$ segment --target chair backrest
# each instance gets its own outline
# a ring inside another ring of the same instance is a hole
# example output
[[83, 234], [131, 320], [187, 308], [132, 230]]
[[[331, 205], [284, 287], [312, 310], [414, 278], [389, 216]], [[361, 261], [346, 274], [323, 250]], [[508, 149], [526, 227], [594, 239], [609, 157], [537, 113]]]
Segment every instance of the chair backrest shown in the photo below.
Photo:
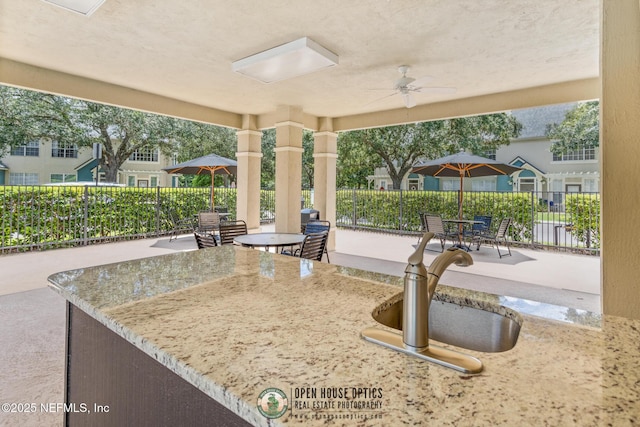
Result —
[[217, 242], [214, 235], [210, 234], [203, 234], [196, 232], [194, 232], [194, 234], [198, 249], [202, 249], [210, 247], [214, 247], [217, 246]]
[[506, 239], [507, 232], [512, 220], [512, 218], [508, 217], [503, 219], [502, 220], [497, 231], [496, 235], [496, 239]]
[[202, 212], [198, 214], [198, 230], [202, 232], [211, 231], [217, 230], [220, 223], [220, 216], [218, 212]]
[[248, 234], [246, 222], [242, 220], [231, 220], [229, 221], [225, 221], [220, 223], [219, 227], [220, 235], [220, 241], [221, 245], [228, 244], [232, 244], [235, 237]]
[[472, 226], [472, 230], [475, 231], [479, 231], [481, 232], [488, 231], [490, 228], [492, 220], [492, 216], [482, 215], [475, 215], [474, 218], [475, 221], [482, 221], [482, 224], [473, 224]]
[[323, 232], [307, 234], [301, 248], [299, 253], [299, 257], [302, 258], [314, 260], [321, 261], [322, 257], [324, 253], [327, 241], [328, 235], [328, 231], [321, 231]]
[[433, 232], [435, 235], [440, 235], [445, 234], [444, 225], [441, 216], [432, 214], [424, 214], [423, 218], [424, 218], [425, 231]]
[[329, 232], [330, 228], [330, 222], [323, 220], [312, 220], [314, 221], [307, 222], [303, 232], [305, 234], [309, 234], [318, 233], [324, 231]]

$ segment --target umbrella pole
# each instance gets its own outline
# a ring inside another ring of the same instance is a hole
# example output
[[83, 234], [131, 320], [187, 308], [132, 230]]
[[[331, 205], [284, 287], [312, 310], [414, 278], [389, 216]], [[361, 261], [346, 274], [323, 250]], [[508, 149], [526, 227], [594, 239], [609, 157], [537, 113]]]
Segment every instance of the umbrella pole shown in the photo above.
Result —
[[[462, 207], [463, 199], [463, 191], [464, 171], [460, 169], [460, 183], [459, 198], [458, 202], [459, 206], [458, 205], [459, 213], [459, 218], [457, 218], [461, 221], [463, 218], [463, 205]], [[462, 246], [463, 230], [463, 223], [459, 222], [458, 226], [459, 241]]]
[[210, 204], [210, 209], [212, 213], [215, 209], [214, 206], [214, 177], [215, 171], [214, 169], [210, 169], [211, 177], [211, 185]]

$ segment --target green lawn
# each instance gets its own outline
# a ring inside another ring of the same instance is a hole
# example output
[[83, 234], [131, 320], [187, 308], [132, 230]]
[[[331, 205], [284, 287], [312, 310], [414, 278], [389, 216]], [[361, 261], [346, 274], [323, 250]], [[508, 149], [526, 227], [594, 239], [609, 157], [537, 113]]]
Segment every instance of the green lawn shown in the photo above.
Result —
[[567, 219], [567, 214], [565, 213], [551, 212], [538, 212], [536, 216], [536, 221], [543, 222], [565, 222]]

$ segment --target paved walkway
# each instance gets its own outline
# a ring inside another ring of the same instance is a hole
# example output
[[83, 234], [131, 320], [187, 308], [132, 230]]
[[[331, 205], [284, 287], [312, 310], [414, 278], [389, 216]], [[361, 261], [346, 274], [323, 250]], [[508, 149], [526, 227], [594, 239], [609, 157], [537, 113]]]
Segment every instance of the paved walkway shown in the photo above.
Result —
[[[64, 300], [48, 287], [47, 277], [54, 272], [188, 250], [197, 250], [192, 235], [184, 235], [170, 242], [168, 237], [120, 242], [84, 247], [17, 254], [0, 255], [0, 367], [0, 396], [7, 402], [61, 403], [63, 399], [65, 308]], [[599, 258], [593, 257], [512, 248], [513, 256], [500, 259], [494, 247], [482, 247], [480, 251], [471, 251], [475, 264], [466, 268], [451, 266], [441, 279], [441, 283], [492, 293], [600, 312], [599, 284]], [[331, 263], [402, 276], [408, 256], [413, 252], [418, 239], [411, 237], [337, 229], [336, 234], [336, 251], [329, 254]], [[62, 426], [62, 414], [38, 412], [34, 414], [12, 414], [0, 413], [0, 426]], [[439, 252], [425, 251], [425, 264], [429, 264]], [[263, 231], [272, 231], [274, 226], [266, 226]], [[431, 242], [428, 248], [433, 249], [439, 246]]]

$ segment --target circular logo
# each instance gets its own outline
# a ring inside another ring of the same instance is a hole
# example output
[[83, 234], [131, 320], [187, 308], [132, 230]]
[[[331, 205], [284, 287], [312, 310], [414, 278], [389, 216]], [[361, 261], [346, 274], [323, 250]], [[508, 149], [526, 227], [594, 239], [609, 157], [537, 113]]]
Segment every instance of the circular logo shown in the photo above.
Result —
[[277, 388], [268, 388], [261, 392], [257, 400], [257, 407], [261, 414], [267, 418], [273, 419], [278, 418], [285, 414], [288, 408], [288, 400], [286, 394], [281, 390]]

